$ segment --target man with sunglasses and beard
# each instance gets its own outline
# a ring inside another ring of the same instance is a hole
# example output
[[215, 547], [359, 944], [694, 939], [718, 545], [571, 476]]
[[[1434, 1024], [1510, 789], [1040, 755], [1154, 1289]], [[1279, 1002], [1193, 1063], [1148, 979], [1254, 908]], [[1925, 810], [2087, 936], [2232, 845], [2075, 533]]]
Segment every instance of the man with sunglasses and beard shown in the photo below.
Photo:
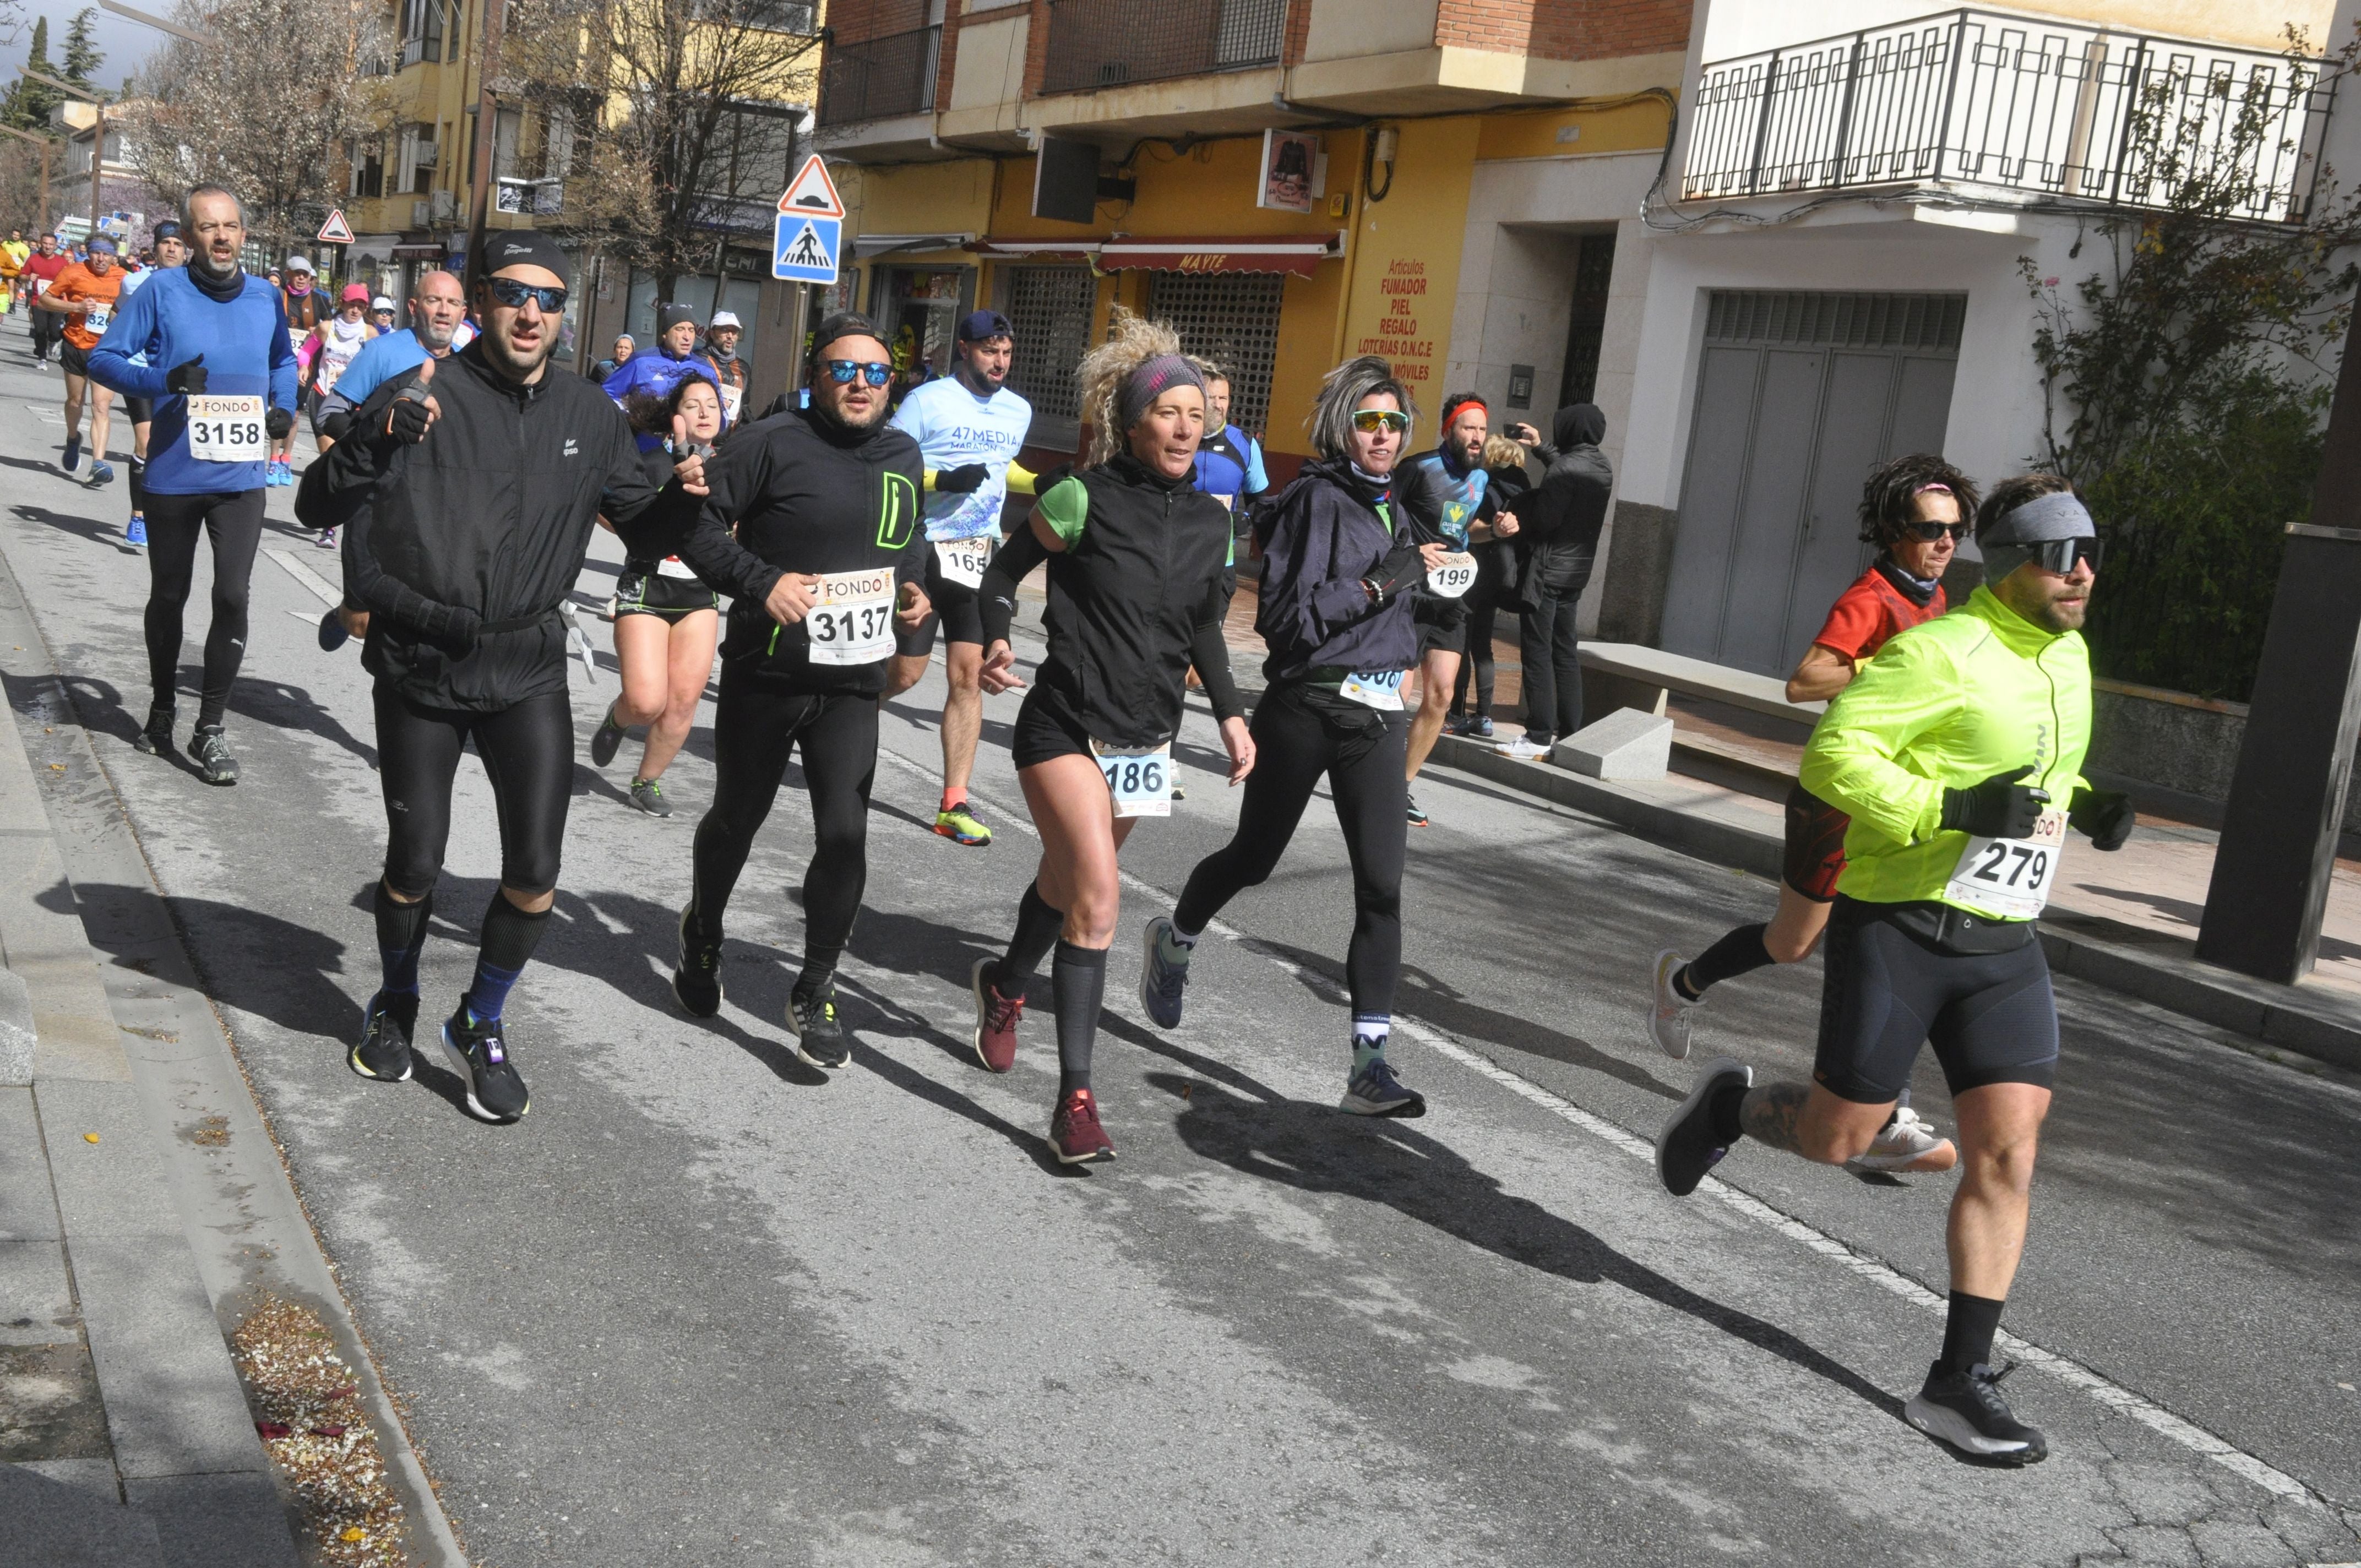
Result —
[[866, 879], [866, 827], [878, 745], [879, 707], [898, 636], [924, 621], [932, 608], [920, 586], [929, 551], [922, 508], [925, 468], [917, 441], [887, 422], [891, 356], [882, 332], [863, 315], [844, 312], [826, 318], [812, 337], [809, 406], [749, 425], [708, 465], [710, 493], [676, 553], [704, 581], [734, 597], [720, 649], [722, 666], [714, 727], [715, 794], [694, 839], [692, 891], [681, 916], [675, 995], [692, 1016], [714, 1017], [721, 1006], [720, 960], [725, 907], [783, 782], [791, 751], [799, 751], [817, 841], [803, 885], [805, 953], [785, 1020], [797, 1057], [815, 1069], [842, 1069], [851, 1052], [834, 1002], [834, 973], [859, 912]]
[[2034, 924], [2054, 886], [2069, 826], [2111, 851], [2129, 839], [2135, 816], [2125, 795], [2092, 788], [2080, 775], [2091, 731], [2091, 678], [2082, 627], [2101, 556], [2093, 521], [2063, 477], [2036, 473], [1999, 483], [1977, 514], [1987, 580], [1958, 611], [1900, 633], [1837, 695], [1805, 750], [1800, 779], [1815, 795], [1850, 815], [1846, 863], [1828, 925], [1820, 1028], [1812, 1082], [1753, 1085], [1750, 1068], [1727, 1058], [1708, 1063], [1656, 1140], [1657, 1172], [1669, 1191], [1686, 1196], [1744, 1135], [1815, 1162], [1839, 1165], [1868, 1149], [1892, 1114], [1922, 1044], [1932, 1042], [1953, 1098], [1963, 1168], [1949, 1221], [1949, 1300], [1942, 1351], [1905, 1417], [1924, 1432], [1978, 1460], [2021, 1466], [2047, 1456], [2043, 1434], [2013, 1417], [1991, 1363], [2000, 1315], [2025, 1244], [2034, 1159], [2059, 1052], [2056, 1003]]
[[462, 751], [472, 740], [493, 789], [502, 845], [500, 883], [485, 913], [475, 975], [440, 1036], [467, 1087], [467, 1108], [482, 1121], [513, 1124], [528, 1112], [528, 1091], [504, 1040], [503, 1005], [551, 918], [577, 749], [560, 608], [570, 595], [600, 514], [640, 554], [670, 554], [678, 531], [665, 521], [686, 510], [661, 498], [705, 495], [699, 463], [686, 462], [662, 491], [649, 481], [626, 416], [592, 384], [549, 369], [567, 291], [568, 258], [546, 235], [514, 229], [489, 237], [474, 292], [483, 331], [450, 359], [428, 359], [378, 389], [352, 414], [344, 436], [308, 469], [297, 499], [297, 517], [313, 529], [342, 527], [346, 632], [366, 638], [362, 663], [374, 677], [376, 734], [390, 832], [384, 873], [373, 897], [383, 977], [347, 1062], [361, 1077], [407, 1080], [420, 1000], [419, 963], [449, 830], [452, 786]]

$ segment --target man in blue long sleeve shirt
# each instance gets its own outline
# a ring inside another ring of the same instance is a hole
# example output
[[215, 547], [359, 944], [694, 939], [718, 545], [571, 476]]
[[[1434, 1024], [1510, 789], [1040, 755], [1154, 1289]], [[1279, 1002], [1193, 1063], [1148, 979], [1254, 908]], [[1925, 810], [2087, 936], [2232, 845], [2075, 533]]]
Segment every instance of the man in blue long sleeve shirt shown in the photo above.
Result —
[[602, 384], [607, 394], [620, 403], [632, 393], [644, 393], [659, 399], [668, 397], [679, 381], [691, 375], [703, 377], [719, 389], [719, 380], [710, 362], [693, 352], [698, 329], [693, 313], [680, 305], [665, 305], [659, 311], [657, 341], [654, 348], [636, 353]]
[[291, 430], [299, 378], [283, 306], [268, 282], [244, 275], [238, 261], [247, 236], [237, 198], [219, 187], [202, 186], [189, 193], [182, 225], [192, 250], [187, 267], [162, 272], [125, 302], [87, 360], [91, 378], [120, 393], [150, 400], [155, 408], [144, 482], [151, 584], [144, 623], [153, 692], [148, 720], [134, 745], [144, 753], [170, 752], [183, 617], [201, 532], [213, 543], [214, 584], [200, 710], [189, 748], [206, 784], [235, 784], [239, 770], [224, 737], [223, 718], [247, 640], [248, 584], [263, 520], [265, 470], [270, 444]]

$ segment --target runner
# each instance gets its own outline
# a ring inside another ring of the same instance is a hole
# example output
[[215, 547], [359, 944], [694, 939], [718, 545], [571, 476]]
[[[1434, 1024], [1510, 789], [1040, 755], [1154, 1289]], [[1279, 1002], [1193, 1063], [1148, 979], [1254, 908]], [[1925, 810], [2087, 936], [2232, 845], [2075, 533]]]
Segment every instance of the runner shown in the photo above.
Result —
[[[152, 400], [129, 394], [125, 397], [126, 414], [133, 427], [134, 447], [126, 470], [131, 512], [124, 536], [126, 546], [143, 550], [148, 545], [145, 520], [145, 473], [153, 414]], [[153, 227], [153, 267], [126, 275], [117, 305], [124, 303], [161, 271], [184, 266], [189, 253], [181, 224], [175, 219], [159, 220]], [[130, 356], [131, 364], [144, 367], [147, 363], [144, 351]]]
[[684, 306], [665, 305], [658, 313], [658, 336], [655, 350], [633, 354], [603, 385], [606, 393], [619, 402], [634, 393], [665, 398], [683, 377], [696, 375], [719, 383], [713, 366], [702, 356], [692, 353], [697, 334], [694, 315]]
[[[316, 433], [321, 419], [321, 406], [363, 347], [378, 335], [378, 329], [367, 319], [369, 296], [365, 286], [357, 283], [345, 286], [335, 315], [321, 323], [310, 334], [309, 347], [313, 371], [310, 391], [310, 415]], [[317, 450], [325, 451], [324, 440]]]
[[2079, 775], [2090, 733], [2091, 683], [2082, 626], [2100, 557], [2094, 525], [2064, 479], [2040, 473], [2002, 482], [1982, 504], [1977, 527], [1988, 579], [1959, 611], [1900, 633], [1836, 696], [1806, 748], [1801, 779], [1813, 795], [1851, 814], [1845, 867], [1829, 922], [1820, 1032], [1812, 1083], [1752, 1084], [1751, 1069], [1727, 1058], [1708, 1063], [1657, 1138], [1657, 1172], [1670, 1192], [1686, 1196], [1744, 1135], [1818, 1163], [1839, 1164], [1868, 1150], [1891, 1114], [1921, 1046], [1931, 1038], [1954, 1100], [1965, 1167], [1949, 1212], [1949, 1311], [1941, 1354], [1904, 1413], [1915, 1427], [1973, 1457], [2022, 1465], [2047, 1456], [2043, 1434], [2014, 1419], [1991, 1364], [1994, 1334], [2023, 1247], [2039, 1130], [2049, 1105], [2059, 1048], [2057, 1009], [2035, 923], [2054, 883], [2069, 825], [2108, 851], [2121, 847], [2135, 825], [2125, 796], [2091, 788]]
[[[686, 740], [712, 671], [718, 636], [718, 595], [676, 556], [641, 554], [627, 558], [618, 587], [613, 635], [622, 688], [590, 740], [591, 761], [602, 770], [612, 762], [631, 725], [648, 725], [642, 759], [630, 788], [630, 804], [651, 817], [667, 817], [672, 814], [659, 780]], [[710, 455], [728, 428], [716, 388], [700, 378], [686, 377], [662, 400], [637, 393], [625, 404], [652, 484], [665, 482], [678, 459]]]
[[[298, 254], [289, 258], [281, 298], [288, 323], [289, 338], [298, 356], [298, 370], [302, 407], [312, 408], [317, 346], [313, 335], [322, 325], [334, 317], [336, 308], [318, 284], [311, 261]], [[292, 429], [284, 440], [275, 442], [265, 482], [269, 487], [290, 487], [293, 482], [291, 465]]]
[[589, 378], [603, 383], [631, 357], [635, 345], [634, 339], [625, 333], [615, 339], [612, 352], [609, 357], [596, 363], [589, 373]]
[[65, 269], [73, 264], [73, 258], [60, 248], [56, 235], [45, 234], [38, 236], [37, 250], [27, 258], [20, 269], [20, 280], [29, 279], [31, 319], [31, 348], [37, 366], [46, 370], [50, 362], [49, 352], [59, 342], [62, 321], [56, 313], [39, 311], [38, 301]]
[[1231, 533], [1228, 511], [1195, 489], [1192, 471], [1208, 410], [1203, 384], [1171, 328], [1117, 309], [1106, 342], [1086, 354], [1078, 373], [1093, 465], [1049, 488], [1024, 527], [994, 557], [982, 589], [989, 651], [982, 680], [994, 693], [1017, 688], [1009, 635], [1018, 585], [1037, 565], [1049, 564], [1049, 650], [1016, 720], [1011, 751], [1043, 850], [1005, 955], [972, 965], [978, 1059], [995, 1073], [1013, 1068], [1027, 983], [1044, 957], [1050, 957], [1060, 1074], [1048, 1139], [1060, 1164], [1113, 1158], [1089, 1076], [1119, 905], [1118, 853], [1142, 817], [1168, 815], [1172, 748], [1182, 717], [1185, 674], [1199, 669], [1219, 723], [1233, 784], [1249, 777], [1257, 759], [1223, 641], [1221, 585]]
[[[463, 748], [473, 740], [493, 791], [501, 842], [500, 881], [487, 907], [474, 979], [441, 1031], [441, 1043], [467, 1085], [467, 1110], [483, 1121], [512, 1124], [529, 1112], [529, 1092], [505, 1042], [504, 1004], [551, 917], [573, 777], [574, 743], [562, 606], [581, 569], [597, 516], [604, 512], [632, 543], [659, 548], [671, 536], [661, 507], [621, 412], [578, 378], [548, 373], [566, 293], [569, 260], [554, 241], [534, 230], [498, 230], [489, 241], [477, 298], [487, 330], [467, 351], [382, 385], [352, 416], [346, 437], [309, 468], [296, 512], [311, 527], [343, 524], [346, 631], [366, 637], [362, 662], [374, 677], [375, 729], [390, 830], [384, 873], [373, 899], [383, 976], [347, 1063], [364, 1078], [407, 1080], [420, 999], [418, 967], [450, 828], [451, 791]], [[677, 477], [686, 494], [704, 493], [694, 461]]]
[[815, 1068], [841, 1069], [851, 1052], [834, 1002], [834, 970], [857, 917], [866, 878], [865, 832], [877, 750], [879, 703], [898, 620], [912, 625], [928, 610], [920, 585], [926, 545], [919, 504], [924, 470], [915, 442], [886, 423], [886, 389], [892, 375], [882, 334], [864, 317], [846, 312], [820, 323], [808, 364], [812, 407], [754, 425], [713, 460], [710, 495], [679, 553], [702, 579], [733, 595], [714, 728], [716, 794], [695, 835], [693, 891], [682, 913], [675, 994], [693, 1016], [712, 1017], [721, 1005], [720, 960], [725, 906], [783, 780], [791, 751], [799, 749], [818, 843], [804, 881], [805, 956], [785, 1018], [797, 1057]]
[[750, 377], [749, 366], [736, 355], [742, 330], [741, 321], [732, 312], [718, 311], [706, 329], [706, 361], [712, 369], [720, 392], [726, 424], [733, 427], [742, 422], [744, 398]]
[[0, 243], [0, 316], [18, 309], [20, 295], [17, 285], [24, 263], [34, 248], [23, 239], [21, 229], [12, 229], [7, 240]]
[[369, 321], [377, 334], [381, 335], [396, 331], [397, 305], [391, 298], [379, 294], [370, 301]]
[[455, 334], [466, 313], [465, 294], [456, 276], [437, 269], [420, 275], [410, 299], [411, 326], [399, 332], [382, 333], [363, 345], [321, 401], [317, 413], [323, 451], [341, 437], [352, 412], [387, 381], [404, 376], [429, 358], [443, 359], [458, 348]]
[[957, 330], [952, 374], [914, 389], [903, 399], [891, 422], [919, 443], [932, 495], [927, 504], [928, 560], [926, 587], [933, 612], [922, 625], [900, 636], [885, 694], [889, 699], [914, 686], [926, 672], [939, 623], [946, 643], [947, 694], [942, 713], [943, 790], [933, 831], [965, 846], [989, 845], [992, 830], [976, 817], [967, 794], [982, 726], [981, 671], [984, 643], [977, 594], [984, 567], [997, 543], [1006, 492], [1034, 493], [1034, 477], [1015, 461], [1031, 423], [1030, 403], [1005, 384], [1013, 355], [1013, 327], [999, 312], [979, 311], [967, 315]]
[[[1859, 508], [1862, 541], [1881, 550], [1872, 566], [1837, 598], [1823, 627], [1785, 685], [1788, 701], [1807, 702], [1833, 698], [1896, 633], [1942, 616], [1948, 608], [1940, 580], [1978, 503], [1973, 481], [1938, 456], [1920, 453], [1894, 459], [1871, 474]], [[1692, 961], [1667, 948], [1654, 959], [1650, 1032], [1656, 1044], [1675, 1060], [1688, 1056], [1693, 1011], [1708, 987], [1770, 964], [1800, 962], [1817, 948], [1845, 863], [1846, 813], [1816, 797], [1798, 782], [1790, 788], [1785, 806], [1785, 850], [1777, 911], [1771, 922], [1735, 927]], [[1912, 1110], [1905, 1083], [1894, 1116], [1867, 1151], [1850, 1164], [1857, 1170], [1944, 1170], [1955, 1164], [1956, 1151]]]
[[1476, 581], [1463, 599], [1466, 609], [1466, 652], [1455, 682], [1451, 707], [1444, 731], [1483, 740], [1494, 740], [1495, 727], [1490, 714], [1496, 689], [1496, 631], [1499, 613], [1505, 608], [1514, 613], [1519, 571], [1513, 510], [1516, 500], [1532, 488], [1526, 465], [1531, 452], [1520, 437], [1532, 433], [1530, 425], [1511, 425], [1520, 436], [1494, 434], [1484, 444], [1483, 463], [1487, 473], [1486, 499], [1493, 514], [1489, 541], [1470, 545], [1477, 566]]
[[187, 196], [181, 225], [195, 245], [188, 266], [159, 274], [132, 295], [87, 361], [93, 380], [155, 405], [149, 457], [143, 478], [151, 587], [143, 620], [153, 700], [135, 749], [152, 754], [170, 753], [184, 613], [201, 534], [212, 546], [212, 619], [205, 643], [201, 703], [189, 750], [205, 784], [235, 785], [239, 768], [225, 740], [224, 718], [247, 638], [248, 584], [262, 525], [268, 443], [291, 428], [297, 390], [293, 349], [283, 330], [284, 314], [269, 285], [244, 273], [238, 263], [247, 236], [239, 203], [220, 186], [199, 186]]
[[[115, 239], [102, 233], [91, 240], [88, 264], [77, 262], [61, 270], [36, 305], [38, 309], [63, 318], [60, 363], [64, 374], [65, 438], [60, 467], [71, 476], [79, 466], [82, 449], [81, 426], [85, 389], [89, 379], [87, 356], [112, 323], [124, 278], [117, 269]], [[92, 411], [92, 461], [89, 484], [94, 488], [110, 482], [115, 473], [105, 459], [111, 423], [112, 389], [103, 384], [88, 388]]]
[[1141, 981], [1142, 1005], [1162, 1028], [1178, 1026], [1194, 946], [1212, 920], [1239, 892], [1265, 882], [1284, 852], [1319, 782], [1326, 777], [1353, 868], [1356, 922], [1347, 955], [1353, 1063], [1341, 1108], [1358, 1114], [1422, 1115], [1424, 1100], [1400, 1084], [1385, 1056], [1400, 961], [1400, 888], [1407, 833], [1404, 777], [1407, 729], [1400, 685], [1419, 657], [1413, 598], [1449, 552], [1442, 542], [1419, 542], [1416, 525], [1392, 502], [1392, 476], [1416, 419], [1412, 396], [1380, 356], [1347, 360], [1326, 376], [1312, 415], [1312, 440], [1318, 455], [1265, 510], [1257, 527], [1264, 553], [1257, 629], [1270, 650], [1265, 667], [1269, 685], [1255, 711], [1252, 736], [1260, 762], [1247, 786], [1235, 839], [1193, 869], [1173, 916], [1148, 922]]

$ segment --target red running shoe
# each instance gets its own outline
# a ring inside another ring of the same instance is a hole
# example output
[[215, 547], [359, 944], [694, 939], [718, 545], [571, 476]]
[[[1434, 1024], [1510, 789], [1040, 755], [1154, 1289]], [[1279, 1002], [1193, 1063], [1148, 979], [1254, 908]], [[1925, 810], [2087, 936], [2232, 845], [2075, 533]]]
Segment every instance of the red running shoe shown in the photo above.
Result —
[[1000, 1074], [1013, 1069], [1017, 1047], [1016, 1029], [1025, 1005], [1023, 998], [1008, 999], [1001, 996], [988, 977], [996, 961], [989, 957], [976, 959], [970, 972], [977, 1020], [972, 1040], [978, 1059], [987, 1069]]
[[1050, 1122], [1049, 1140], [1061, 1164], [1085, 1163], [1114, 1159], [1115, 1151], [1100, 1123], [1093, 1092], [1085, 1088], [1061, 1096]]

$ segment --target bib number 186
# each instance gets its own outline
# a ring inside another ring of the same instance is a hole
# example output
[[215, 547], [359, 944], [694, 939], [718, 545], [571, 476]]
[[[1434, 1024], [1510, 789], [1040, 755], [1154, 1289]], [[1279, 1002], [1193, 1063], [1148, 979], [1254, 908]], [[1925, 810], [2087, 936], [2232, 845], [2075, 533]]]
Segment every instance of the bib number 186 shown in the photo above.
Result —
[[1094, 740], [1092, 743], [1094, 758], [1107, 781], [1116, 817], [1170, 817], [1171, 770], [1169, 743], [1151, 749], [1115, 747]]

